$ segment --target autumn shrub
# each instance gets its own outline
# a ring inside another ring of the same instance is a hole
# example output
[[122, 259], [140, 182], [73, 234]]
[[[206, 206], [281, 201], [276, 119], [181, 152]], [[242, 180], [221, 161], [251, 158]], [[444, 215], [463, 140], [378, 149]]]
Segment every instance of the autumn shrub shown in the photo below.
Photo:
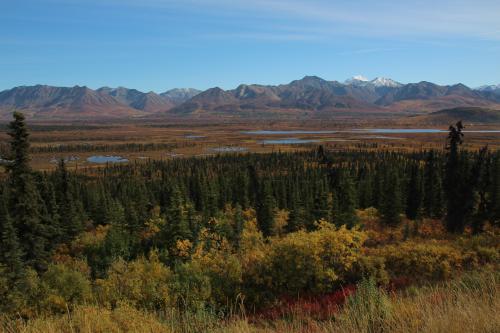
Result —
[[133, 261], [127, 262], [121, 259], [114, 262], [109, 268], [106, 279], [96, 279], [96, 295], [101, 304], [114, 306], [121, 301], [127, 302], [139, 308], [152, 309], [161, 309], [169, 306], [171, 299], [169, 288], [172, 278], [172, 273], [170, 269], [160, 262], [157, 252], [152, 252], [148, 258], [142, 257]]
[[175, 273], [170, 286], [172, 295], [173, 304], [179, 309], [189, 311], [196, 311], [205, 307], [208, 303], [210, 299], [212, 290], [209, 277], [205, 273], [202, 267], [198, 263], [189, 262], [178, 264], [175, 269]]
[[370, 254], [384, 258], [386, 268], [391, 277], [411, 277], [415, 280], [432, 280], [445, 279], [451, 277], [452, 273], [462, 267], [463, 257], [461, 252], [453, 246], [442, 242], [434, 241], [406, 241], [398, 244], [384, 246], [370, 252]]
[[277, 320], [287, 318], [292, 318], [296, 319], [299, 317], [306, 319], [311, 318], [322, 320], [328, 319], [335, 315], [342, 307], [348, 298], [356, 292], [356, 285], [347, 285], [333, 292], [317, 295], [309, 295], [298, 297], [285, 296], [280, 298], [278, 304], [263, 308], [251, 316], [250, 321], [255, 322], [266, 320]]
[[41, 276], [40, 283], [40, 287], [44, 295], [39, 299], [46, 309], [55, 312], [65, 312], [74, 305], [81, 304], [91, 301], [92, 297], [92, 290], [91, 283], [88, 277], [81, 272], [77, 270], [62, 264], [54, 264], [49, 266], [47, 271]]
[[191, 260], [192, 265], [200, 268], [202, 273], [209, 279], [211, 290], [211, 304], [217, 308], [226, 308], [232, 304], [238, 297], [241, 291], [242, 279], [242, 265], [237, 255], [233, 251], [232, 247], [226, 238], [217, 235], [206, 230], [202, 230], [198, 246], [195, 250]]
[[350, 274], [350, 281], [359, 281], [363, 279], [369, 278], [373, 278], [378, 284], [382, 284], [384, 285], [388, 283], [390, 279], [389, 275], [385, 267], [385, 260], [383, 257], [371, 255], [366, 255], [364, 252], [354, 264], [353, 268]]
[[486, 264], [494, 264], [498, 265], [500, 258], [500, 243], [498, 240], [500, 237], [497, 230], [487, 231], [481, 234], [465, 237], [460, 237], [456, 242], [456, 246], [466, 254], [466, 266], [470, 269], [476, 268]]
[[301, 231], [289, 234], [282, 238], [273, 238], [264, 250], [264, 255], [260, 259], [254, 270], [256, 274], [252, 276], [254, 285], [259, 287], [270, 298], [286, 295], [298, 295], [302, 293], [325, 293], [333, 291], [342, 284], [347, 282], [352, 275], [355, 263], [359, 261], [362, 255], [361, 248], [366, 237], [364, 233], [354, 229], [350, 230], [344, 227], [337, 228], [325, 222], [319, 224], [317, 231], [309, 232]]

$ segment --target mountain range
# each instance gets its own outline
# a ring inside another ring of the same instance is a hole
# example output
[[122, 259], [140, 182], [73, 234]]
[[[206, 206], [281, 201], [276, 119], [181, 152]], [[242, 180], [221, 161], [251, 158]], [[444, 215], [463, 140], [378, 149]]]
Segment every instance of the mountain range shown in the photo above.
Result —
[[424, 81], [417, 83], [404, 84], [388, 78], [377, 78], [369, 80], [361, 76], [357, 76], [343, 82], [325, 80], [315, 76], [308, 76], [285, 84], [273, 86], [269, 85], [243, 84], [232, 90], [224, 90], [217, 87], [202, 91], [194, 89], [174, 89], [163, 93], [145, 92], [122, 87], [114, 88], [105, 87], [94, 90], [87, 87], [56, 87], [43, 85], [29, 86], [22, 86], [0, 92], [0, 118], [7, 118], [13, 110], [22, 111], [30, 117], [44, 119], [74, 119], [152, 117], [208, 117], [216, 115], [236, 117], [241, 116], [271, 116], [293, 113], [299, 115], [326, 117], [338, 115], [419, 114], [458, 107], [481, 107], [489, 109], [500, 109], [500, 85], [486, 86], [472, 89], [462, 84], [448, 85], [440, 85]]

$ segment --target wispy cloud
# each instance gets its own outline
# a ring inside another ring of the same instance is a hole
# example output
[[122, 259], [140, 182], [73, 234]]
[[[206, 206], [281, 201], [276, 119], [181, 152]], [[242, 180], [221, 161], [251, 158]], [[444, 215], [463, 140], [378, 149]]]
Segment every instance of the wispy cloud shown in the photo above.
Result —
[[[297, 25], [305, 27], [313, 25], [321, 29], [324, 35], [333, 35], [338, 33], [373, 36], [429, 36], [438, 38], [453, 37], [463, 37], [500, 40], [500, 2], [496, 0], [478, 0], [474, 1], [456, 0], [421, 0], [411, 1], [385, 0], [374, 1], [368, 0], [353, 1], [301, 0], [255, 0], [251, 1], [229, 0], [101, 0], [96, 2], [102, 5], [133, 6], [157, 9], [182, 9], [199, 11], [208, 11], [212, 13], [235, 14], [252, 18], [262, 18], [286, 20], [295, 20]], [[54, 0], [69, 3], [83, 3], [83, 0]], [[85, 0], [86, 3], [96, 0]]]

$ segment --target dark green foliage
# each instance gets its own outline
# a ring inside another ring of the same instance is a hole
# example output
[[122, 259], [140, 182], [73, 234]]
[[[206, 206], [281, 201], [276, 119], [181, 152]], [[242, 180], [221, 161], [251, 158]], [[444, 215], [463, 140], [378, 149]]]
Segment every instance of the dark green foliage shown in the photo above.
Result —
[[335, 224], [339, 225], [345, 225], [352, 227], [356, 223], [357, 219], [355, 213], [356, 204], [355, 200], [356, 196], [354, 189], [354, 185], [352, 179], [348, 173], [343, 171], [338, 174], [338, 179], [334, 182], [336, 183], [333, 200], [333, 220]]
[[260, 228], [264, 235], [265, 236], [271, 236], [273, 232], [275, 210], [276, 206], [274, 198], [271, 191], [271, 186], [269, 181], [264, 181], [258, 197], [257, 204], [257, 221]]
[[3, 275], [8, 281], [10, 286], [12, 287], [22, 278], [24, 269], [23, 260], [22, 262], [23, 255], [16, 230], [13, 224], [13, 222], [8, 213], [6, 205], [6, 198], [2, 195], [0, 198], [0, 266], [2, 266], [4, 270]]
[[161, 234], [162, 240], [168, 249], [172, 249], [178, 240], [191, 240], [193, 235], [190, 229], [189, 222], [187, 218], [184, 204], [179, 190], [177, 186], [175, 186], [171, 189], [170, 196], [170, 202], [165, 212], [166, 222]]
[[459, 145], [463, 142], [462, 123], [458, 122], [455, 126], [450, 126], [448, 140], [448, 144], [447, 148], [449, 152], [446, 164], [445, 177], [445, 191], [447, 195], [447, 206], [446, 225], [449, 232], [461, 232], [465, 229], [466, 216], [468, 205], [466, 192], [469, 190], [466, 186], [468, 181], [467, 176], [468, 167], [466, 164], [468, 161], [467, 156], [459, 151]]
[[407, 200], [406, 207], [406, 215], [409, 219], [414, 220], [418, 217], [420, 210], [422, 202], [422, 193], [421, 182], [420, 169], [417, 163], [411, 167], [411, 171], [409, 183], [408, 183], [406, 199]]
[[424, 175], [423, 207], [425, 216], [436, 218], [441, 218], [443, 215], [443, 194], [441, 172], [441, 164], [439, 159], [434, 151], [430, 151], [427, 155], [425, 160]]
[[25, 119], [22, 114], [15, 112], [14, 119], [9, 125], [9, 131], [8, 133], [11, 138], [11, 162], [8, 166], [10, 186], [10, 214], [18, 231], [20, 242], [24, 255], [24, 260], [30, 265], [38, 270], [42, 270], [46, 268], [48, 258], [49, 254], [47, 250], [48, 243], [48, 239], [47, 229], [42, 220], [41, 209], [39, 205], [41, 199], [35, 183], [33, 177], [29, 164], [29, 158], [28, 154], [29, 146], [29, 134], [25, 123]]
[[392, 226], [396, 225], [402, 220], [400, 215], [402, 211], [401, 196], [401, 192], [399, 176], [396, 170], [388, 169], [385, 176], [384, 183], [384, 189], [382, 194], [383, 200], [380, 209], [380, 214], [381, 212], [383, 222], [387, 224]]
[[67, 172], [64, 159], [61, 159], [58, 164], [58, 168], [56, 172], [58, 180], [57, 183], [57, 192], [59, 208], [59, 213], [61, 221], [61, 227], [63, 231], [63, 240], [67, 242], [71, 241], [75, 237], [83, 230], [83, 224], [77, 213], [77, 207], [75, 204], [72, 191], [68, 172]]

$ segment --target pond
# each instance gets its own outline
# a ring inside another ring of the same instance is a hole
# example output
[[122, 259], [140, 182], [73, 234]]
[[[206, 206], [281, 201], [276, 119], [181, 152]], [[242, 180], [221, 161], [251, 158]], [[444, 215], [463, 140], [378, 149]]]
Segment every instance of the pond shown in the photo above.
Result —
[[210, 148], [211, 151], [222, 153], [235, 152], [243, 152], [248, 150], [248, 148], [242, 147], [231, 146], [227, 146], [225, 147], [220, 147]]
[[243, 134], [258, 135], [284, 135], [303, 134], [330, 134], [337, 133], [337, 131], [316, 131], [310, 130], [312, 131], [304, 130], [257, 130], [253, 131], [246, 131], [242, 132]]
[[121, 163], [128, 162], [128, 159], [126, 159], [120, 156], [113, 156], [107, 155], [105, 156], [92, 156], [87, 158], [87, 161], [91, 163], [103, 164], [106, 163]]
[[[446, 129], [412, 128], [368, 128], [364, 129], [355, 129], [334, 131], [292, 130], [265, 130], [245, 131], [241, 133], [252, 135], [278, 135], [301, 134], [321, 134], [344, 133], [363, 133], [386, 134], [407, 134], [430, 133], [445, 133], [449, 131]], [[462, 132], [469, 133], [500, 133], [500, 130], [465, 130]]]
[[447, 132], [447, 130], [435, 129], [401, 129], [379, 128], [375, 128], [373, 129], [355, 129], [351, 131], [347, 131], [345, 132], [352, 133], [363, 132], [368, 133], [389, 134], [394, 134], [415, 133], [413, 134], [420, 133], [440, 133]]
[[320, 141], [321, 140], [313, 139], [307, 139], [289, 138], [285, 138], [283, 139], [276, 139], [262, 140], [261, 143], [265, 145], [282, 144], [300, 144], [315, 143]]
[[397, 137], [383, 136], [377, 135], [373, 135], [375, 136], [367, 136], [359, 137], [359, 139], [378, 139], [395, 140], [403, 140], [404, 138]]
[[187, 139], [192, 139], [194, 140], [199, 139], [206, 138], [206, 136], [200, 135], [185, 135], [184, 137]]

